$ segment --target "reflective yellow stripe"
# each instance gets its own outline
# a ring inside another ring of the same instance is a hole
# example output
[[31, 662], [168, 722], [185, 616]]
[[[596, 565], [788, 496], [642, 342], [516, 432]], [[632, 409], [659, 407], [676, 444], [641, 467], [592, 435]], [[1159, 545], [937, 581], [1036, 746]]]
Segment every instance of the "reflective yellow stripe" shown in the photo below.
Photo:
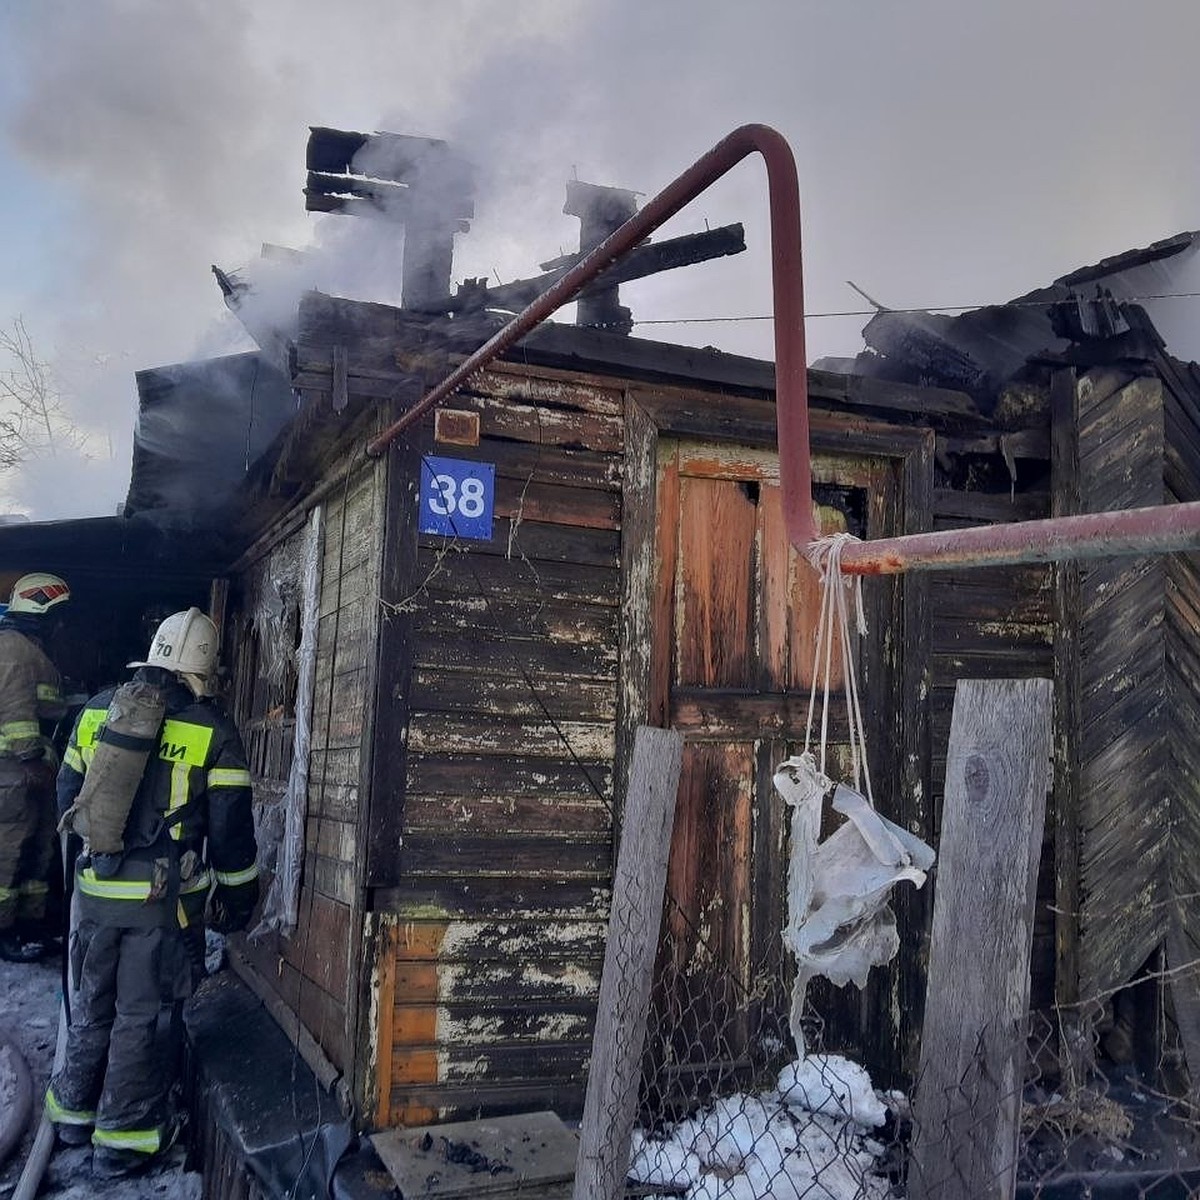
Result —
[[74, 746], [68, 746], [64, 756], [64, 764], [79, 774], [84, 774], [86, 769], [84, 760], [80, 752]]
[[[76, 732], [76, 744], [82, 752], [94, 746], [100, 728], [104, 722], [107, 710], [96, 708], [87, 708], [81, 714], [78, 721]], [[85, 761], [90, 761], [88, 754], [84, 753]]]
[[161, 1137], [158, 1129], [120, 1131], [95, 1128], [92, 1139], [94, 1146], [133, 1150], [149, 1154], [155, 1154], [160, 1147]]
[[72, 1110], [66, 1108], [58, 1101], [53, 1092], [52, 1088], [48, 1088], [45, 1097], [44, 1106], [46, 1115], [53, 1123], [72, 1125], [89, 1125], [93, 1123], [96, 1115], [94, 1111]]
[[207, 779], [209, 787], [251, 787], [251, 774], [247, 769], [224, 768], [215, 768], [208, 771]]
[[17, 889], [9, 888], [4, 886], [0, 886], [0, 903], [15, 899], [19, 894]]
[[[208, 756], [214, 730], [209, 726], [168, 718], [164, 723], [160, 737], [159, 756], [168, 761], [183, 763], [192, 766], [203, 766]], [[81, 751], [94, 745], [106, 718], [107, 709], [89, 708], [84, 710], [80, 716], [76, 732], [76, 742]]]
[[57, 685], [43, 684], [38, 684], [36, 687], [36, 696], [39, 701], [52, 702], [57, 702], [61, 701], [61, 691]]
[[145, 900], [149, 897], [152, 885], [150, 881], [98, 879], [91, 867], [81, 870], [79, 877], [79, 890], [85, 894], [108, 899], [133, 900]]
[[207, 758], [214, 730], [210, 727], [168, 718], [164, 723], [160, 743], [159, 753], [161, 758], [193, 766], [203, 766]]
[[214, 873], [218, 883], [227, 886], [235, 886], [247, 883], [257, 878], [259, 873], [256, 863], [240, 871], [228, 872], [223, 872], [217, 869]]
[[0, 724], [0, 736], [13, 740], [35, 738], [40, 737], [40, 725], [35, 721], [13, 721]]
[[[190, 798], [189, 786], [190, 767], [184, 763], [177, 762], [172, 765], [169, 803], [166, 816], [169, 818], [172, 813], [186, 805]], [[170, 826], [170, 836], [177, 841], [182, 837], [183, 829], [183, 823], [181, 819]]]
[[212, 882], [212, 878], [209, 872], [205, 869], [199, 875], [183, 884], [180, 890], [180, 895], [188, 895], [208, 890]]
[[26, 881], [18, 885], [18, 892], [25, 896], [35, 896], [48, 894], [49, 889], [46, 882], [38, 880]]

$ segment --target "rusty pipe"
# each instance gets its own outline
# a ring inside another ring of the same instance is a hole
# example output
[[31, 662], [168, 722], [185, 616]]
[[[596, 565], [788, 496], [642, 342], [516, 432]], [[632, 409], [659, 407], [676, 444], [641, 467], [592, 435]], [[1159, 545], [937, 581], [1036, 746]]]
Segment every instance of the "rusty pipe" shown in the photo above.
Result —
[[1153, 554], [1200, 549], [1200, 502], [1184, 503], [917, 534], [846, 544], [841, 552], [842, 573], [861, 575], [891, 574], [916, 570], [935, 570], [1049, 562], [1070, 559]]
[[790, 542], [803, 549], [817, 534], [811, 504], [811, 473], [805, 345], [799, 187], [794, 157], [787, 142], [775, 129], [753, 123], [734, 130], [683, 173], [470, 356], [442, 382], [368, 444], [367, 453], [378, 457], [406, 428], [581, 291], [583, 287], [751, 153], [760, 152], [767, 170], [771, 237], [778, 442], [785, 523]]

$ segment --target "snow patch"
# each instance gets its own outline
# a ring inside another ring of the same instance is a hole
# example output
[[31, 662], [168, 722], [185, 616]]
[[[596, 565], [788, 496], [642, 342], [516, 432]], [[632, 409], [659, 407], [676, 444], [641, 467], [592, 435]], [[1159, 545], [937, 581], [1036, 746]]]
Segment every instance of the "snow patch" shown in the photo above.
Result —
[[888, 1107], [875, 1095], [868, 1073], [862, 1067], [841, 1056], [835, 1055], [813, 1054], [784, 1068], [777, 1082], [778, 1092], [785, 1103], [812, 1112], [848, 1119], [865, 1128], [877, 1128], [885, 1122]]
[[739, 1094], [719, 1099], [704, 1110], [657, 1134], [635, 1129], [631, 1144], [629, 1177], [642, 1184], [686, 1188], [686, 1200], [801, 1200], [883, 1200], [888, 1195], [889, 1181], [871, 1173], [883, 1148], [866, 1136], [865, 1129], [882, 1124], [887, 1109], [874, 1092], [868, 1075], [861, 1067], [837, 1055], [812, 1055], [783, 1069], [778, 1090], [757, 1095]]

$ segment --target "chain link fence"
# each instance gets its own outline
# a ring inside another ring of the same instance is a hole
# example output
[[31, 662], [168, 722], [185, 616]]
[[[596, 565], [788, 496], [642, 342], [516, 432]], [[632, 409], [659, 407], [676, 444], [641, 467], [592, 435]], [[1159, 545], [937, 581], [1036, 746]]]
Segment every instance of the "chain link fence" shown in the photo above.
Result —
[[[802, 1024], [805, 1054], [798, 1056], [789, 1025], [790, 973], [780, 954], [769, 950], [760, 961], [733, 967], [719, 933], [686, 915], [667, 894], [640, 1068], [639, 1098], [623, 1193], [629, 1197], [676, 1196], [692, 1200], [859, 1200], [907, 1197], [947, 1200], [1011, 1194], [1033, 1198], [1144, 1198], [1155, 1200], [1200, 1196], [1200, 1117], [1173, 1018], [1170, 987], [1153, 977], [1107, 1001], [1033, 1013], [1025, 1029], [1011, 1032], [1026, 1045], [1024, 1075], [999, 1088], [978, 1086], [984, 1055], [962, 1072], [961, 1083], [938, 1110], [945, 1114], [938, 1129], [918, 1128], [920, 1079], [904, 1091], [877, 1091], [853, 1055], [833, 1052], [817, 1001], [808, 1000]], [[1015, 1136], [997, 1136], [996, 1096]], [[977, 1112], [979, 1095], [989, 1095], [991, 1112]]]

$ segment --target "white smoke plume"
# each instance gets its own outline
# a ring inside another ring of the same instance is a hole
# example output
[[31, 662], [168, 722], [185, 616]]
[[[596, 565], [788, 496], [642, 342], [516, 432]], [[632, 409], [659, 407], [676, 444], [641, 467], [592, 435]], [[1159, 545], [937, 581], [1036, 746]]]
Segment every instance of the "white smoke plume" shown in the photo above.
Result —
[[[257, 260], [261, 243], [337, 248], [344, 275], [329, 290], [398, 291], [386, 247], [362, 252], [363, 222], [305, 214], [302, 194], [308, 125], [443, 136], [475, 161], [477, 217], [458, 242], [455, 276], [518, 277], [576, 243], [578, 224], [560, 213], [569, 176], [654, 192], [737, 124], [762, 120], [788, 135], [799, 161], [804, 209], [806, 296], [810, 312], [862, 308], [846, 278], [893, 306], [999, 302], [1103, 257], [1200, 224], [1200, 161], [1191, 152], [1191, 52], [1200, 37], [1200, 7], [1177, 0], [1072, 5], [1030, 0], [983, 6], [940, 0], [830, 4], [809, 0], [524, 1], [500, 7], [485, 0], [345, 0], [339, 5], [270, 0], [91, 0], [41, 0], [0, 10], [0, 146], [12, 177], [0, 210], [10, 245], [0, 244], [0, 320], [23, 315], [42, 352], [53, 357], [67, 408], [88, 434], [89, 457], [29, 470], [10, 483], [13, 501], [42, 518], [110, 512], [125, 493], [135, 407], [134, 370], [248, 347], [208, 273], [211, 262], [234, 268]], [[623, 287], [636, 317], [756, 316], [771, 311], [763, 171], [747, 162], [663, 230], [666, 235], [743, 220], [748, 253]], [[770, 323], [644, 326], [635, 333], [769, 356]], [[855, 353], [862, 317], [808, 321], [809, 356]]]

